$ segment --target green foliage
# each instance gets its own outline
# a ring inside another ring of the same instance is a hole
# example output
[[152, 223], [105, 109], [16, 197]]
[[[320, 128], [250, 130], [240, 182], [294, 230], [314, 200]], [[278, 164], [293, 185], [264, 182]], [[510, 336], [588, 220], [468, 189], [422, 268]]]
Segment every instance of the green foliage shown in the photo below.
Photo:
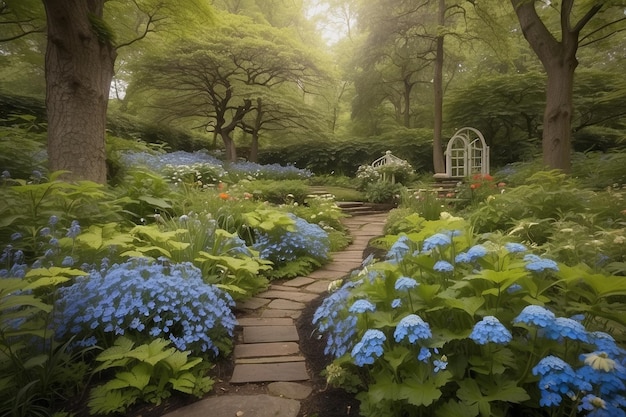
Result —
[[132, 250], [123, 252], [122, 256], [150, 256], [156, 258], [163, 257], [174, 263], [191, 262], [202, 270], [203, 280], [207, 283], [216, 285], [229, 293], [235, 299], [246, 298], [267, 287], [267, 280], [261, 273], [271, 269], [270, 263], [259, 258], [258, 253], [248, 248], [245, 242], [238, 235], [220, 228], [215, 221], [206, 216], [192, 214], [182, 216], [176, 219], [169, 219], [159, 216], [159, 224], [148, 226], [137, 226], [129, 232], [137, 238]]
[[163, 212], [167, 213], [171, 211], [173, 201], [177, 199], [178, 193], [172, 187], [168, 180], [162, 175], [147, 169], [135, 168], [128, 171], [124, 177], [123, 182], [116, 187], [115, 191], [120, 197], [120, 201], [123, 205], [123, 210], [131, 216], [136, 223], [148, 217], [154, 216], [154, 214]]
[[43, 416], [52, 416], [52, 410], [63, 405], [74, 395], [80, 394], [80, 390], [87, 374], [88, 366], [83, 357], [87, 350], [70, 350], [72, 340], [62, 343], [54, 341], [54, 333], [49, 327], [49, 315], [53, 306], [46, 301], [47, 295], [57, 286], [83, 272], [65, 268], [41, 269], [29, 270], [25, 278], [8, 277], [0, 279], [0, 367], [0, 414], [18, 417]]
[[241, 184], [242, 189], [253, 195], [256, 200], [267, 201], [274, 204], [289, 204], [294, 203], [303, 204], [306, 198], [309, 194], [309, 188], [305, 181], [301, 180], [285, 180], [281, 181], [261, 180], [257, 180]]
[[29, 254], [37, 252], [45, 237], [40, 236], [40, 231], [47, 226], [51, 216], [56, 216], [60, 224], [68, 224], [72, 221], [77, 221], [84, 226], [96, 223], [105, 223], [111, 221], [120, 221], [122, 208], [114, 197], [104, 186], [88, 181], [80, 181], [73, 183], [68, 183], [58, 179], [62, 172], [51, 173], [49, 180], [39, 176], [36, 181], [28, 181], [20, 179], [4, 181], [4, 186], [0, 186], [0, 211], [3, 215], [0, 225], [0, 240], [8, 242], [11, 235], [16, 232], [20, 233], [23, 238], [23, 249]]
[[596, 192], [579, 188], [576, 181], [558, 172], [544, 172], [540, 171], [527, 178], [525, 184], [514, 188], [505, 188], [503, 193], [494, 195], [479, 205], [468, 217], [477, 232], [484, 233], [499, 230], [518, 237], [525, 242], [534, 245], [543, 245], [544, 250], [566, 263], [572, 265], [582, 261], [597, 268], [603, 268], [609, 264], [623, 262], [624, 258], [623, 250], [624, 228], [620, 223], [623, 213], [623, 197], [620, 190], [611, 190], [604, 192]]
[[0, 120], [0, 169], [9, 173], [12, 178], [29, 178], [33, 175], [33, 171], [45, 172], [46, 155], [44, 146], [45, 138], [41, 128], [35, 116], [24, 114], [20, 115], [10, 115], [7, 120]]
[[400, 183], [393, 184], [387, 181], [378, 181], [367, 185], [365, 192], [366, 201], [373, 203], [386, 203], [388, 204], [393, 203], [397, 204], [400, 199], [400, 196], [404, 188]]
[[[345, 384], [348, 391], [358, 387], [362, 414], [369, 416], [424, 415], [487, 416], [528, 415], [544, 415], [538, 407], [546, 391], [554, 390], [545, 382], [538, 384], [540, 374], [535, 370], [542, 358], [551, 355], [562, 359], [576, 369], [585, 368], [580, 354], [590, 354], [602, 344], [594, 331], [610, 332], [621, 344], [626, 326], [623, 300], [626, 295], [626, 278], [594, 272], [584, 265], [570, 267], [527, 252], [527, 248], [497, 234], [476, 235], [463, 219], [451, 217], [443, 220], [428, 221], [416, 215], [406, 221], [401, 234], [378, 239], [389, 249], [385, 260], [371, 263], [328, 297], [313, 317], [323, 333], [329, 332], [326, 351], [336, 358], [326, 371], [328, 384]], [[524, 313], [530, 304], [565, 321], [564, 326], [570, 326], [570, 316], [582, 321], [570, 333], [558, 333], [559, 322], [532, 325]], [[565, 416], [580, 403], [583, 393], [570, 397], [563, 394], [563, 407], [553, 407], [551, 415]], [[619, 405], [618, 394], [605, 386], [603, 400]], [[490, 317], [503, 327], [490, 333], [485, 331], [484, 322]], [[622, 361], [626, 353], [615, 344], [611, 360]], [[409, 328], [402, 322], [411, 315], [417, 316]], [[612, 377], [623, 379], [616, 367], [610, 372]], [[368, 338], [369, 332], [378, 332], [377, 339]], [[589, 367], [590, 371], [605, 375], [604, 371]], [[586, 378], [582, 370], [577, 378]]]
[[103, 384], [92, 389], [88, 405], [92, 413], [101, 414], [122, 413], [138, 401], [146, 402], [158, 405], [175, 391], [200, 397], [212, 388], [213, 380], [205, 375], [208, 365], [199, 358], [188, 358], [189, 352], [183, 352], [169, 346], [171, 342], [161, 339], [155, 339], [150, 343], [137, 346], [130, 340], [124, 337], [119, 337], [111, 348], [105, 350], [96, 357], [96, 361], [101, 363], [93, 372], [113, 372], [114, 377]]

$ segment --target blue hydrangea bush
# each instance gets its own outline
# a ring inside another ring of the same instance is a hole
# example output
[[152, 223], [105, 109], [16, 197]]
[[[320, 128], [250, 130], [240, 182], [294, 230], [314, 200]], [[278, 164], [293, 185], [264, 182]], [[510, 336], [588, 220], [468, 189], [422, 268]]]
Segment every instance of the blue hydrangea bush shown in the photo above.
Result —
[[310, 223], [303, 219], [291, 213], [286, 214], [292, 219], [293, 223], [284, 228], [280, 227], [276, 227], [271, 230], [259, 232], [253, 247], [255, 250], [259, 251], [261, 258], [269, 260], [278, 265], [293, 261], [300, 257], [308, 257], [320, 262], [328, 260], [329, 256], [330, 244], [327, 232], [318, 225], [314, 223]]
[[314, 314], [313, 321], [326, 339], [325, 353], [334, 359], [325, 372], [328, 382], [358, 393], [362, 416], [508, 416], [512, 415], [626, 417], [626, 352], [624, 348], [626, 277], [599, 275], [583, 265], [569, 267], [532, 252], [525, 246], [496, 235], [476, 236], [462, 219], [448, 216], [447, 220], [423, 221], [414, 229], [400, 235], [388, 236], [378, 242], [388, 249], [385, 259], [368, 259], [362, 268], [329, 294]]
[[54, 326], [57, 338], [66, 340], [74, 336], [75, 343], [84, 346], [97, 345], [103, 347], [111, 346], [117, 336], [123, 335], [137, 342], [148, 342], [156, 338], [160, 338], [171, 341], [176, 348], [182, 351], [189, 351], [195, 356], [216, 356], [230, 351], [236, 320], [231, 310], [234, 304], [231, 297], [217, 287], [203, 282], [201, 270], [189, 263], [170, 264], [150, 261], [144, 258], [135, 258], [121, 264], [116, 264], [104, 272], [93, 270], [88, 276], [79, 278], [70, 286], [60, 288], [54, 307]]

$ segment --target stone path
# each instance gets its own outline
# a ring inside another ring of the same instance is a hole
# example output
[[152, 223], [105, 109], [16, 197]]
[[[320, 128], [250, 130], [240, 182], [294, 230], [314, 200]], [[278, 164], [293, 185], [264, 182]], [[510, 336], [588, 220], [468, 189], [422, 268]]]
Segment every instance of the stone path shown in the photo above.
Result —
[[212, 396], [166, 415], [166, 417], [198, 417], [202, 416], [223, 417], [241, 416], [260, 417], [268, 416], [283, 417], [296, 417], [300, 408], [299, 401], [311, 394], [310, 379], [304, 358], [299, 347], [299, 338], [295, 322], [308, 302], [326, 292], [330, 283], [347, 275], [353, 270], [359, 268], [363, 259], [363, 252], [371, 238], [381, 235], [387, 214], [357, 215], [343, 220], [354, 240], [344, 251], [332, 254], [332, 261], [322, 268], [306, 276], [271, 284], [267, 290], [237, 306], [239, 327], [233, 353], [235, 365], [230, 382], [234, 384], [257, 383], [267, 383], [267, 395], [228, 395]]

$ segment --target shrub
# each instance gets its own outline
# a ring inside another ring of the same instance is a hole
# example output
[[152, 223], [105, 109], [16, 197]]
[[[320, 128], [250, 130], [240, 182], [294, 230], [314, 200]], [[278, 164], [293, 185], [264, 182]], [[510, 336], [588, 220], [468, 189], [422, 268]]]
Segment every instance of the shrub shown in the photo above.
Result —
[[529, 252], [526, 246], [492, 235], [486, 241], [472, 234], [461, 218], [439, 221], [414, 221], [417, 227], [405, 233], [380, 239], [389, 248], [385, 261], [368, 264], [325, 300], [314, 314], [313, 321], [327, 338], [325, 352], [335, 359], [326, 373], [329, 383], [346, 382], [348, 389], [359, 391], [360, 412], [367, 416], [427, 415], [440, 416], [460, 415], [467, 416], [545, 415], [544, 408], [553, 416], [586, 415], [624, 415], [625, 405], [622, 394], [626, 381], [626, 352], [606, 330], [622, 338], [626, 323], [623, 304], [614, 303], [626, 295], [626, 278], [596, 274], [583, 266], [569, 267]]
[[282, 181], [262, 180], [240, 183], [241, 188], [246, 192], [254, 196], [256, 200], [266, 201], [273, 204], [292, 204], [294, 203], [303, 204], [309, 194], [309, 188], [305, 181], [301, 180], [286, 180]]
[[230, 296], [214, 286], [203, 282], [200, 270], [189, 263], [175, 264], [162, 264], [150, 262], [146, 259], [135, 259], [114, 266], [104, 272], [92, 271], [87, 277], [79, 278], [70, 286], [59, 289], [55, 304], [54, 325], [59, 339], [76, 338], [76, 344], [87, 346], [96, 344], [107, 347], [112, 345], [114, 336], [125, 335], [140, 343], [160, 337], [171, 341], [177, 349], [184, 351], [189, 350], [195, 355], [210, 354], [216, 356], [221, 352], [229, 352], [236, 320], [230, 310], [234, 304]]

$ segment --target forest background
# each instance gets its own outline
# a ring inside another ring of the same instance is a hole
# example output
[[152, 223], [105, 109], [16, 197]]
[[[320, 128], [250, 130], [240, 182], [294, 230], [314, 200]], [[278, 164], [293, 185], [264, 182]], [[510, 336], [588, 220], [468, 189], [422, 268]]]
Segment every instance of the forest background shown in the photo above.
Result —
[[[105, 74], [94, 72], [95, 59], [74, 60], [72, 70], [63, 75], [61, 40], [66, 27], [53, 20], [61, 2], [26, 0], [0, 2], [0, 68], [1, 116], [4, 124], [14, 124], [14, 114], [31, 114], [27, 129], [44, 140], [45, 95], [48, 88], [48, 157], [53, 168], [87, 172], [78, 176], [102, 182], [105, 174], [89, 161], [84, 168], [67, 165], [81, 158], [72, 152], [101, 156], [105, 151], [93, 129], [105, 130], [84, 114], [106, 114], [106, 134], [164, 144], [171, 150], [217, 149], [230, 161], [242, 157], [263, 163], [294, 164], [321, 174], [353, 174], [358, 166], [372, 161], [388, 150], [407, 160], [420, 172], [441, 172], [443, 144], [456, 129], [469, 125], [482, 131], [491, 150], [492, 167], [540, 156], [546, 104], [546, 70], [527, 42], [512, 5], [530, 3], [560, 46], [568, 46], [564, 28], [571, 27], [576, 39], [571, 130], [573, 150], [582, 152], [620, 150], [625, 144], [626, 82], [623, 77], [625, 8], [620, 2], [575, 2], [427, 1], [306, 1], [271, 1], [215, 0], [209, 4], [195, 0], [174, 3], [162, 0], [87, 2], [88, 31], [97, 33], [99, 59], [106, 55], [105, 68], [112, 80], [109, 90]], [[78, 94], [96, 98], [66, 106], [59, 104], [74, 79]], [[69, 115], [74, 127], [68, 130], [61, 114]], [[78, 82], [82, 72], [93, 74], [89, 82]], [[49, 56], [61, 56], [55, 65]], [[111, 93], [97, 95], [98, 88]]]

